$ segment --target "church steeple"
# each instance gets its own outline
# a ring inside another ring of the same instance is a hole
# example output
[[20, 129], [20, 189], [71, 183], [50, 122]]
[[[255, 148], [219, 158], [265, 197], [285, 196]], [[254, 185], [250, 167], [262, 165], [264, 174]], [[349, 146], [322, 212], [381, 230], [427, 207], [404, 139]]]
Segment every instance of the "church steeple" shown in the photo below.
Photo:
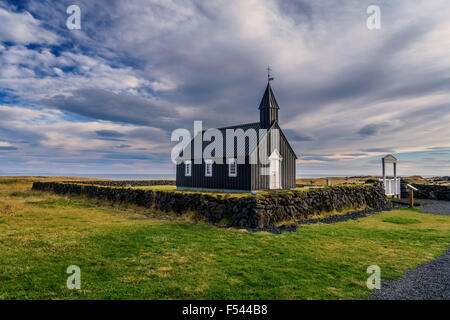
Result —
[[262, 128], [269, 128], [276, 120], [278, 123], [278, 113], [279, 107], [271, 87], [270, 84], [271, 79], [269, 74], [268, 80], [269, 79], [266, 89], [258, 109], [260, 110], [260, 124]]

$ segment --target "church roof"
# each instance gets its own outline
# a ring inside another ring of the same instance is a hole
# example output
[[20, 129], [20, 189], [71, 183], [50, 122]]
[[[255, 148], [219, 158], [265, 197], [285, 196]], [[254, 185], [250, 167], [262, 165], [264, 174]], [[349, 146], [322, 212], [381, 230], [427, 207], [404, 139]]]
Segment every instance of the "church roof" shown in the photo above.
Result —
[[[222, 133], [223, 141], [223, 156], [226, 157], [226, 130], [229, 129], [238, 130], [236, 129], [241, 129], [245, 132], [249, 129], [255, 129], [257, 138], [252, 144], [249, 140], [251, 139], [245, 139], [245, 144], [244, 149], [235, 142], [234, 145], [234, 155], [239, 157], [240, 156], [247, 156], [251, 154], [259, 144], [267, 133], [272, 129], [278, 129], [280, 133], [280, 138], [285, 140], [288, 146], [296, 158], [295, 152], [293, 150], [283, 132], [279, 126], [278, 123], [274, 123], [270, 128], [265, 128], [266, 130], [263, 135], [259, 136], [259, 129], [265, 129], [261, 127], [259, 122], [254, 122], [256, 123], [251, 123], [231, 126], [219, 128], [216, 129]], [[194, 155], [194, 151], [193, 144], [195, 138], [193, 138], [189, 144], [183, 150], [190, 149], [191, 151], [191, 159], [195, 159]], [[209, 145], [212, 141], [202, 141], [202, 153], [205, 149], [205, 147]], [[203, 136], [206, 130], [202, 130], [202, 138]], [[239, 146], [242, 149], [238, 149]]]
[[[249, 155], [256, 147], [256, 146], [263, 137], [263, 136], [259, 137], [259, 130], [261, 127], [259, 121], [254, 123], [250, 123], [230, 126], [220, 128], [216, 128], [222, 133], [223, 141], [223, 156], [226, 157], [226, 130], [231, 129], [235, 130], [242, 129], [245, 133], [248, 129], [252, 129], [256, 131], [257, 140], [252, 143], [249, 142], [250, 139], [245, 139], [245, 143], [244, 150], [238, 149], [238, 143], [234, 142], [234, 155]], [[185, 150], [191, 147], [191, 158], [194, 159], [194, 152], [193, 144], [195, 138], [194, 137], [189, 144], [183, 149]], [[206, 141], [202, 140], [202, 151], [213, 141]], [[202, 130], [202, 138], [206, 131], [206, 130]]]
[[268, 83], [264, 94], [258, 109], [260, 110], [263, 109], [270, 108], [279, 109], [279, 107], [274, 94], [270, 85], [270, 80]]

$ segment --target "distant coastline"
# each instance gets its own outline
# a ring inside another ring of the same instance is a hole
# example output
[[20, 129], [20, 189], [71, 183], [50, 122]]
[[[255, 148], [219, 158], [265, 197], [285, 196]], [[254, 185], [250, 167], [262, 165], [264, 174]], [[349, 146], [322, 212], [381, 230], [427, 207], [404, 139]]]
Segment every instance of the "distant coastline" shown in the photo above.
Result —
[[110, 180], [175, 180], [175, 174], [79, 174], [57, 173], [50, 174], [32, 173], [14, 173], [8, 174], [2, 173], [0, 176], [42, 176], [49, 177], [53, 176], [64, 177], [90, 178]]
[[[54, 173], [0, 173], [0, 176], [42, 176], [49, 177], [53, 176], [64, 177], [90, 178], [110, 180], [175, 180], [175, 174], [168, 173], [158, 174], [86, 174]], [[296, 178], [301, 178], [306, 179], [310, 178], [313, 179], [319, 178], [346, 177], [367, 176], [369, 175], [341, 174], [310, 174], [306, 175], [297, 175]], [[430, 175], [422, 175], [422, 177], [426, 178], [435, 177]]]

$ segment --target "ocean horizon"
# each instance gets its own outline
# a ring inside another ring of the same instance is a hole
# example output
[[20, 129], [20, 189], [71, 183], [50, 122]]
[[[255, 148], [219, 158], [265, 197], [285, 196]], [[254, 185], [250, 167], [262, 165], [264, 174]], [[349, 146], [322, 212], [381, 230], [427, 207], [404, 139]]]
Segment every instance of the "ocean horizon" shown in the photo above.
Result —
[[[117, 181], [126, 180], [175, 180], [176, 178], [175, 174], [168, 173], [158, 174], [80, 174], [58, 173], [0, 173], [0, 176], [27, 176], [62, 177], [90, 178], [110, 180], [119, 180]], [[367, 176], [371, 176], [367, 174], [355, 175], [343, 175], [333, 174], [329, 175], [323, 174], [311, 174], [309, 175], [297, 175], [296, 178], [315, 178], [338, 177], [344, 177]], [[423, 177], [431, 177], [433, 176], [423, 175]]]
[[175, 174], [169, 174], [171, 173], [163, 174], [84, 174], [62, 173], [0, 173], [0, 176], [30, 176], [53, 177], [65, 177], [72, 178], [70, 177], [83, 178], [90, 178], [110, 180], [175, 180]]

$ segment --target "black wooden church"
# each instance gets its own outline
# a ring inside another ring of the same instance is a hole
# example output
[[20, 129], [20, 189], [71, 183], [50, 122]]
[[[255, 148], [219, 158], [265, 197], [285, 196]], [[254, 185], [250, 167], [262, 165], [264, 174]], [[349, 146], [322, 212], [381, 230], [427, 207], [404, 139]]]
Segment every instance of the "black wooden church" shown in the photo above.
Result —
[[[226, 129], [241, 129], [245, 131], [252, 129], [259, 133], [261, 128], [266, 134], [257, 134], [256, 146], [245, 140], [245, 150], [238, 151], [237, 143], [234, 144], [235, 155], [230, 157], [224, 151], [221, 163], [217, 163], [216, 159], [194, 159], [194, 145], [193, 141], [185, 148], [191, 148], [191, 156], [189, 160], [177, 161], [176, 172], [176, 183], [177, 189], [186, 190], [210, 190], [229, 192], [250, 191], [269, 189], [287, 189], [294, 188], [296, 184], [296, 155], [279, 126], [278, 119], [279, 107], [271, 87], [270, 77], [259, 107], [260, 118], [259, 122], [226, 127], [217, 129], [225, 136]], [[236, 159], [240, 155], [244, 156], [245, 163]], [[203, 151], [210, 142], [203, 142]], [[266, 160], [262, 162], [261, 151], [265, 156]], [[224, 149], [227, 140], [224, 138]]]

